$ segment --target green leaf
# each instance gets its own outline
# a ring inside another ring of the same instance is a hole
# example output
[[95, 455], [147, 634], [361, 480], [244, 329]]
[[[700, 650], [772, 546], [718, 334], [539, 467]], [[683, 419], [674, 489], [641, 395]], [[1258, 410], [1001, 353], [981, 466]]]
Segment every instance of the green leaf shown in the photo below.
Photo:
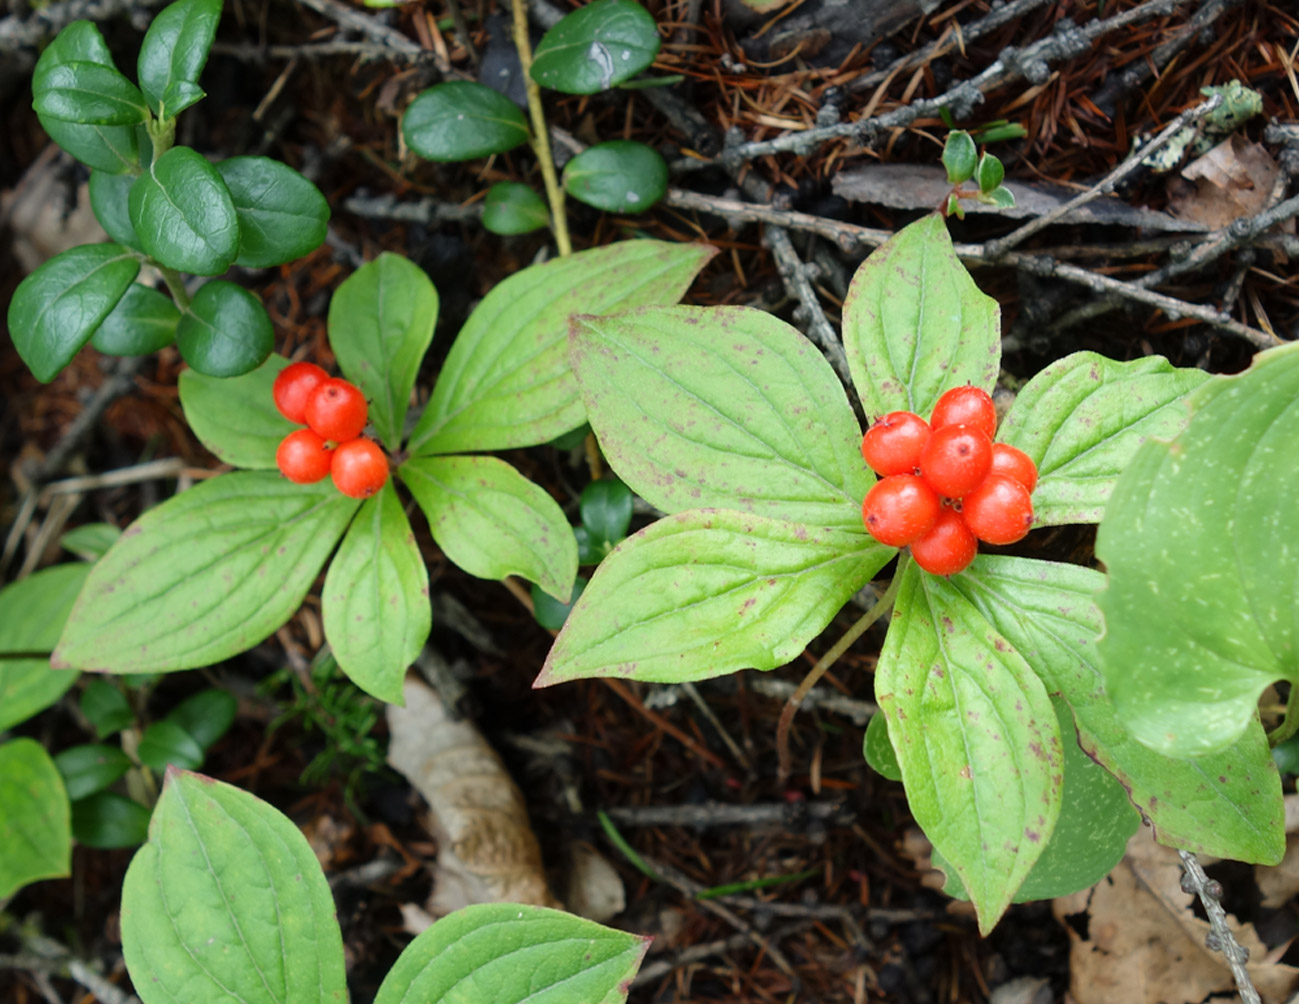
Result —
[[266, 268], [290, 262], [315, 250], [325, 239], [331, 211], [320, 190], [301, 174], [281, 162], [263, 156], [239, 156], [222, 161], [215, 165], [231, 195], [239, 227], [237, 265], [252, 268]]
[[171, 298], [140, 283], [132, 283], [117, 304], [91, 336], [90, 345], [102, 353], [117, 356], [144, 356], [160, 350], [175, 341], [176, 330], [181, 315]]
[[196, 84], [185, 81], [175, 81], [168, 86], [160, 102], [160, 107], [167, 116], [174, 117], [206, 96], [206, 92]]
[[240, 236], [238, 220], [230, 193], [216, 168], [193, 149], [177, 145], [162, 155], [136, 181], [130, 192], [129, 204], [130, 218], [148, 254], [164, 266], [196, 275], [219, 275], [225, 272], [237, 256]]
[[631, 0], [596, 0], [566, 16], [547, 32], [535, 50], [530, 76], [540, 85], [569, 94], [592, 94], [612, 88], [631, 78], [651, 65], [660, 48], [660, 39], [654, 19], [641, 5]]
[[175, 1004], [182, 1001], [237, 1001], [252, 1004], [345, 1004], [347, 999], [342, 942], [331, 893], [311, 848], [296, 826], [270, 805], [241, 790], [203, 776], [171, 771], [149, 827], [149, 839], [131, 861], [123, 886], [121, 920], [123, 951], [128, 971], [144, 1004]]
[[270, 472], [238, 472], [207, 480], [144, 514], [93, 570], [55, 650], [52, 664], [119, 673], [167, 672], [207, 665], [247, 650], [281, 626], [297, 608], [359, 505], [336, 491], [330, 483], [295, 485]]
[[177, 723], [165, 719], [153, 723], [146, 728], [141, 738], [137, 752], [141, 762], [159, 774], [164, 773], [168, 767], [173, 765], [183, 769], [194, 769], [203, 763], [204, 750], [192, 735]]
[[48, 64], [33, 79], [33, 106], [38, 115], [83, 125], [126, 126], [145, 121], [148, 116], [146, 104], [138, 88], [113, 68], [95, 62], [77, 60]]
[[521, 110], [506, 96], [482, 84], [466, 81], [452, 81], [435, 85], [419, 94], [404, 113], [401, 124], [402, 136], [407, 146], [424, 159], [443, 162], [469, 160], [508, 151], [529, 140], [529, 130]]
[[69, 363], [122, 297], [139, 272], [140, 262], [127, 248], [115, 244], [76, 246], [51, 258], [23, 280], [15, 291], [8, 310], [8, 326], [15, 348], [36, 378], [42, 382], [49, 382]]
[[128, 772], [131, 767], [131, 759], [119, 748], [103, 745], [92, 744], [75, 746], [62, 751], [53, 760], [63, 779], [68, 798], [74, 801], [88, 796], [108, 787]]
[[237, 699], [228, 691], [216, 688], [212, 688], [196, 693], [183, 701], [170, 711], [165, 720], [178, 726], [191, 736], [203, 751], [210, 749], [228, 730], [234, 722], [237, 710]]
[[[121, 529], [109, 523], [88, 523], [73, 529], [62, 536], [60, 542], [62, 547], [86, 561], [93, 561], [101, 557], [121, 536]], [[88, 574], [89, 566], [81, 566], [84, 570], [83, 574]], [[70, 608], [74, 594], [69, 596], [68, 608]]]
[[428, 519], [434, 540], [452, 562], [470, 574], [490, 580], [516, 574], [536, 583], [556, 598], [568, 599], [577, 570], [576, 541], [560, 507], [544, 489], [523, 477], [517, 470], [498, 458], [470, 456], [408, 459], [398, 470]]
[[129, 194], [136, 178], [128, 173], [113, 173], [95, 169], [91, 173], [88, 185], [89, 196], [93, 214], [113, 242], [135, 249], [142, 249], [141, 241], [131, 222], [129, 211]]
[[561, 629], [573, 607], [584, 591], [589, 582], [586, 578], [579, 575], [576, 579], [568, 602], [562, 602], [546, 593], [534, 583], [531, 588], [534, 617], [541, 626], [554, 632]]
[[1191, 422], [1172, 443], [1149, 441], [1138, 450], [1114, 490], [1097, 541], [1097, 553], [1109, 571], [1109, 585], [1098, 597], [1107, 630], [1099, 646], [1106, 686], [1123, 720], [1141, 742], [1171, 756], [1196, 756], [1228, 747], [1254, 721], [1259, 694], [1278, 678], [1299, 684], [1299, 585], [1294, 571], [1299, 540], [1299, 464], [1299, 346], [1288, 345], [1259, 354], [1244, 375], [1215, 378], [1190, 395]]
[[970, 384], [992, 392], [999, 370], [1001, 338], [998, 303], [980, 291], [956, 256], [943, 218], [933, 213], [905, 227], [866, 259], [852, 280], [843, 311], [843, 335], [853, 381], [870, 421], [895, 410], [908, 410], [927, 418], [941, 394], [955, 385]]
[[97, 738], [102, 739], [135, 724], [135, 716], [125, 696], [116, 684], [107, 680], [97, 679], [91, 681], [82, 692], [79, 703], [80, 709], [95, 730]]
[[1120, 362], [1089, 352], [1077, 352], [1050, 364], [1021, 389], [998, 434], [999, 439], [1028, 453], [1039, 469], [1039, 480], [1032, 497], [1037, 525], [1099, 521], [1120, 474], [1129, 467], [1140, 444], [1149, 437], [1172, 439], [1185, 425], [1189, 414], [1183, 398], [1210, 377], [1201, 370], [1176, 368], [1160, 356]]
[[[39, 571], [0, 590], [0, 657], [16, 653], [38, 653], [52, 650], [76, 598], [89, 574], [90, 566], [84, 563], [70, 563]], [[6, 730], [52, 705], [76, 682], [77, 674], [51, 669], [47, 657], [19, 658], [0, 658], [0, 731]]]
[[1000, 186], [985, 195], [978, 196], [979, 201], [1001, 208], [1015, 208], [1016, 202], [1013, 192], [1004, 186]]
[[176, 0], [161, 11], [154, 19], [142, 42], [137, 65], [138, 79], [153, 111], [161, 117], [172, 117], [195, 100], [196, 85], [207, 59], [221, 14], [222, 0]]
[[590, 483], [583, 489], [579, 501], [579, 509], [583, 526], [591, 536], [595, 543], [614, 545], [626, 537], [630, 524], [633, 507], [633, 496], [631, 490], [617, 478], [607, 477]]
[[1119, 779], [1161, 843], [1211, 855], [1261, 863], [1276, 862], [1285, 849], [1285, 833], [1279, 780], [1269, 762], [1267, 740], [1256, 720], [1234, 745], [1221, 753], [1190, 759], [1172, 759], [1141, 745], [1123, 725], [1105, 691], [1096, 644], [1103, 623], [1094, 598], [1105, 577], [1095, 570], [1060, 563], [984, 555], [951, 582], [1029, 662], [1051, 693], [1062, 695], [1072, 706], [1083, 751]]
[[270, 355], [274, 342], [273, 326], [259, 298], [248, 290], [232, 282], [217, 279], [207, 282], [199, 289], [178, 322], [175, 337], [182, 356], [189, 365], [202, 374], [211, 377], [232, 377], [246, 374], [261, 366]]
[[978, 157], [977, 147], [969, 133], [963, 130], [953, 130], [948, 134], [941, 159], [947, 173], [947, 181], [953, 185], [958, 185], [970, 179], [974, 174]]
[[902, 773], [888, 733], [887, 716], [881, 713], [875, 713], [871, 718], [867, 726], [863, 742], [863, 755], [868, 765], [888, 780], [902, 781]]
[[71, 808], [72, 833], [78, 842], [86, 846], [101, 849], [118, 849], [137, 846], [145, 840], [150, 817], [149, 810], [135, 801], [114, 792], [102, 791], [74, 803]]
[[0, 744], [0, 849], [0, 901], [6, 900], [21, 887], [36, 881], [70, 875], [71, 842], [68, 799], [57, 768], [40, 744], [31, 739], [21, 738]]
[[513, 448], [544, 443], [584, 423], [586, 415], [568, 360], [569, 315], [580, 312], [597, 314], [678, 300], [715, 251], [706, 245], [634, 240], [586, 251], [527, 268], [498, 283], [472, 312], [451, 348], [429, 403], [410, 437], [409, 448], [413, 455]]
[[439, 307], [438, 293], [423, 269], [398, 254], [384, 253], [349, 276], [337, 289], [330, 304], [328, 322], [331, 344], [343, 373], [363, 390], [370, 403], [370, 416], [385, 446], [394, 453], [401, 445], [406, 413], [420, 364], [433, 338]]
[[952, 863], [975, 906], [981, 934], [992, 930], [1051, 838], [1060, 809], [1063, 762], [1058, 725], [1045, 688], [1026, 663], [949, 580], [928, 574], [911, 563], [906, 569], [876, 674], [876, 699], [886, 716], [911, 811], [939, 853]]
[[629, 537], [601, 563], [552, 648], [536, 684], [542, 687], [579, 678], [613, 676], [656, 682], [678, 682], [708, 678], [747, 668], [766, 670], [791, 662], [830, 622], [838, 611], [896, 553], [866, 536], [726, 510], [703, 509], [667, 517]]
[[438, 920], [405, 948], [380, 987], [374, 1004], [459, 1004], [470, 1001], [499, 1004], [622, 1004], [651, 939], [615, 930], [558, 910], [533, 906], [491, 903], [468, 906]]
[[394, 486], [390, 483], [363, 504], [328, 571], [322, 595], [324, 630], [339, 666], [361, 689], [388, 703], [403, 705], [402, 686], [406, 673], [426, 643], [431, 626], [428, 574]]
[[949, 217], [954, 216], [963, 221], [965, 217], [965, 212], [960, 200], [960, 197], [953, 193], [948, 196], [946, 206], [946, 215]]
[[818, 348], [780, 319], [752, 307], [650, 307], [609, 317], [576, 316], [572, 327], [570, 357], [593, 429], [612, 468], [638, 495], [668, 513], [698, 508], [732, 509], [809, 524], [863, 532], [860, 503], [875, 480], [860, 458], [861, 433], [840, 382]]
[[483, 225], [488, 231], [502, 235], [517, 235], [531, 232], [549, 225], [550, 217], [545, 201], [529, 185], [513, 182], [498, 182], [489, 189], [484, 202]]
[[642, 143], [628, 140], [614, 140], [594, 145], [571, 159], [564, 166], [562, 177], [565, 190], [579, 201], [608, 212], [635, 214], [647, 211], [665, 195], [668, 182], [667, 164], [658, 152]]
[[208, 377], [192, 369], [182, 370], [178, 379], [180, 400], [187, 421], [202, 444], [224, 462], [243, 469], [276, 470], [276, 450], [284, 437], [298, 427], [285, 419], [275, 406], [272, 391], [275, 378], [289, 363], [288, 359], [273, 353], [261, 366], [241, 376], [230, 378]]
[[1004, 178], [1004, 167], [998, 158], [985, 152], [980, 156], [975, 176], [981, 193], [988, 194], [999, 188]]

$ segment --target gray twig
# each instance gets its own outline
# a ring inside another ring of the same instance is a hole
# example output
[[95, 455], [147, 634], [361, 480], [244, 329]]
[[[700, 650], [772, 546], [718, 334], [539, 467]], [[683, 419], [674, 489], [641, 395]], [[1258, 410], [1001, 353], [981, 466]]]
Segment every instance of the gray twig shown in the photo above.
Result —
[[801, 819], [835, 820], [846, 815], [851, 818], [852, 810], [837, 802], [774, 803], [736, 804], [712, 802], [695, 805], [659, 805], [611, 808], [605, 811], [619, 825], [631, 827], [650, 826], [682, 826], [687, 827], [742, 826], [753, 828], [761, 826], [796, 827]]
[[1220, 902], [1222, 891], [1220, 884], [1208, 877], [1195, 855], [1184, 850], [1178, 850], [1184, 869], [1182, 884], [1183, 892], [1197, 894], [1208, 915], [1211, 931], [1206, 938], [1206, 946], [1223, 954], [1228, 963], [1241, 998], [1244, 1004], [1261, 1004], [1261, 999], [1246, 968], [1249, 955], [1248, 950], [1237, 942], [1227, 924], [1225, 911]]

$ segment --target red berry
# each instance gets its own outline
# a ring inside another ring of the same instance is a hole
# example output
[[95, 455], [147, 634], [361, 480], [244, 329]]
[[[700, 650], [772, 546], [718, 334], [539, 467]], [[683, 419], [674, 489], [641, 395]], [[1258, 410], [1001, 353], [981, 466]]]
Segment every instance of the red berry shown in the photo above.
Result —
[[318, 385], [329, 379], [327, 374], [321, 367], [309, 362], [298, 362], [285, 367], [277, 376], [273, 385], [273, 397], [276, 407], [285, 418], [296, 424], [305, 424], [305, 410], [307, 398]]
[[1022, 484], [1005, 474], [992, 474], [981, 485], [962, 500], [962, 516], [969, 528], [979, 539], [991, 544], [1000, 545], [1015, 543], [1027, 534], [1033, 522], [1033, 508], [1029, 493]]
[[947, 498], [958, 499], [981, 484], [988, 474], [992, 457], [992, 442], [982, 430], [966, 425], [949, 425], [934, 430], [921, 453], [920, 466], [921, 475], [936, 492]]
[[326, 446], [325, 440], [310, 429], [299, 429], [288, 434], [281, 442], [277, 449], [276, 460], [278, 468], [284, 476], [295, 483], [306, 484], [318, 482], [330, 473], [334, 450]]
[[981, 389], [969, 385], [951, 388], [941, 396], [934, 409], [929, 424], [933, 430], [952, 425], [964, 424], [983, 431], [990, 439], [995, 435], [997, 420], [995, 407], [990, 396]]
[[342, 443], [335, 449], [331, 471], [334, 484], [341, 493], [353, 498], [367, 498], [383, 487], [389, 477], [389, 467], [387, 457], [379, 446], [371, 439], [359, 438]]
[[308, 426], [325, 439], [341, 443], [357, 438], [366, 425], [368, 407], [364, 397], [358, 388], [348, 381], [340, 378], [332, 378], [324, 381], [313, 390], [306, 401], [305, 415]]
[[939, 515], [941, 503], [934, 491], [919, 477], [909, 474], [899, 474], [887, 477], [876, 483], [867, 494], [862, 505], [863, 521], [869, 533], [881, 543], [895, 547], [905, 546], [928, 532]]
[[1031, 494], [1035, 487], [1038, 475], [1036, 466], [1030, 457], [1021, 450], [1003, 443], [994, 443], [990, 473], [1003, 474], [1020, 483]]
[[936, 575], [948, 576], [963, 570], [971, 563], [977, 552], [977, 540], [960, 515], [950, 508], [944, 506], [931, 531], [911, 544], [910, 549], [913, 558], [922, 569]]
[[880, 476], [903, 474], [913, 474], [918, 466], [920, 453], [930, 434], [930, 428], [923, 419], [911, 412], [897, 411], [885, 415], [866, 432], [861, 442], [861, 452], [868, 465]]

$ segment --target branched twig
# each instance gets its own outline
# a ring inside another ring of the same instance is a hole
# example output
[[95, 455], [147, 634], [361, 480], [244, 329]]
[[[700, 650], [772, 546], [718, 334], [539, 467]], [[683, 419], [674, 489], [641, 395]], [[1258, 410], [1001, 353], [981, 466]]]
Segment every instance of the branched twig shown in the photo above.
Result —
[[1261, 1004], [1261, 999], [1246, 968], [1249, 955], [1248, 950], [1237, 942], [1226, 922], [1226, 914], [1220, 902], [1222, 891], [1220, 884], [1208, 877], [1195, 855], [1184, 850], [1178, 851], [1185, 870], [1182, 877], [1182, 891], [1198, 896], [1208, 916], [1211, 930], [1206, 939], [1206, 946], [1223, 954], [1229, 965], [1243, 1004]]

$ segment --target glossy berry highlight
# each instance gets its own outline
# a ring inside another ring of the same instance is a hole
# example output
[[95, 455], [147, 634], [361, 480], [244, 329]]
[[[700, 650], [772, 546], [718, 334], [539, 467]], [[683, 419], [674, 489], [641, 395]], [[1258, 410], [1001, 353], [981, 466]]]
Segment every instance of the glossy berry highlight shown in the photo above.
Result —
[[343, 494], [353, 498], [366, 499], [383, 487], [389, 476], [388, 460], [382, 449], [372, 440], [364, 438], [354, 438], [339, 445], [333, 452], [333, 460], [330, 471], [335, 487]]
[[930, 435], [930, 427], [924, 420], [911, 412], [897, 411], [887, 414], [869, 428], [862, 439], [861, 450], [863, 457], [872, 470], [882, 477], [903, 474], [914, 474], [919, 466], [920, 454]]
[[971, 386], [960, 386], [946, 391], [939, 399], [932, 413], [929, 425], [934, 430], [953, 425], [966, 425], [980, 430], [990, 439], [995, 435], [997, 419], [995, 406], [990, 396], [981, 389]]
[[295, 483], [309, 484], [318, 482], [330, 474], [334, 452], [319, 435], [308, 429], [300, 429], [290, 433], [281, 441], [276, 454], [277, 467], [284, 476]]
[[1022, 484], [1005, 474], [992, 474], [974, 491], [965, 496], [961, 504], [961, 515], [966, 524], [978, 539], [994, 545], [1003, 545], [1017, 542], [1027, 534], [1033, 522], [1033, 508], [1029, 493]]
[[360, 390], [349, 381], [339, 378], [330, 378], [319, 384], [308, 396], [305, 407], [305, 419], [310, 429], [326, 440], [342, 443], [358, 438], [365, 426], [368, 414], [368, 406]]
[[913, 558], [920, 567], [934, 575], [949, 576], [964, 570], [973, 560], [977, 552], [978, 541], [961, 516], [950, 507], [943, 507], [934, 525], [928, 533], [911, 544], [910, 549]]
[[951, 499], [959, 499], [977, 487], [987, 476], [992, 461], [992, 444], [989, 436], [980, 429], [966, 425], [949, 425], [934, 430], [921, 453], [919, 468], [922, 477], [939, 495]]
[[306, 424], [305, 410], [308, 397], [321, 384], [329, 379], [328, 375], [321, 367], [309, 362], [298, 362], [285, 367], [276, 377], [272, 390], [274, 403], [278, 411], [289, 421], [299, 425]]
[[873, 486], [864, 499], [862, 507], [862, 518], [868, 532], [879, 542], [894, 547], [906, 546], [928, 532], [938, 518], [942, 506], [937, 494], [919, 477], [909, 474], [899, 474], [886, 477]]
[[1038, 472], [1036, 466], [1031, 458], [1021, 450], [1003, 443], [994, 443], [990, 473], [1006, 475], [1019, 483], [1031, 494], [1037, 484]]

